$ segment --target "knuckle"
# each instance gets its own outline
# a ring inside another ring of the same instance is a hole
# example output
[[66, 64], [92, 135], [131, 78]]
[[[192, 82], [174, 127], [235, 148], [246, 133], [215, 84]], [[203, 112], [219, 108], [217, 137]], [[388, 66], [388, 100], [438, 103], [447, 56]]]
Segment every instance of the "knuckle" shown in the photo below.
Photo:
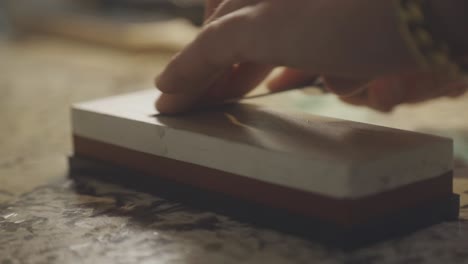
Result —
[[246, 17], [242, 15], [235, 15], [216, 20], [206, 26], [200, 35], [201, 41], [200, 51], [205, 62], [215, 67], [226, 63], [227, 62], [238, 62], [243, 61], [245, 52], [247, 47], [246, 45], [249, 41], [249, 26], [245, 23]]
[[198, 44], [197, 50], [199, 51], [199, 57], [202, 61], [201, 62], [208, 67], [213, 68], [219, 66], [221, 63], [221, 54], [222, 50], [219, 44], [221, 40], [218, 37], [222, 29], [222, 24], [218, 21], [214, 21], [207, 25], [200, 34], [198, 38], [199, 39]]

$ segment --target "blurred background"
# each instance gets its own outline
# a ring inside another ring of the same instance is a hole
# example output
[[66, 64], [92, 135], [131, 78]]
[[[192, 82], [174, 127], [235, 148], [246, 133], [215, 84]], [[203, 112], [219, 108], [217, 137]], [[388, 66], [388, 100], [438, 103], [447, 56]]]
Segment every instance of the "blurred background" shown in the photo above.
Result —
[[72, 103], [85, 100], [138, 90], [152, 88], [154, 78], [171, 56], [194, 37], [202, 20], [203, 12], [203, 0], [13, 0], [9, 1], [1, 0], [0, 5], [0, 189], [0, 202], [10, 199], [48, 181], [66, 175], [66, 157], [72, 152], [69, 109]]
[[[38, 186], [66, 175], [67, 166], [66, 157], [72, 153], [69, 107], [75, 102], [153, 87], [153, 80], [172, 55], [193, 39], [203, 18], [203, 0], [1, 0], [0, 6], [0, 202], [9, 200]], [[455, 99], [442, 98], [422, 104], [400, 106], [390, 114], [383, 114], [364, 108], [350, 106], [340, 102], [335, 96], [313, 90], [308, 92], [297, 91], [256, 99], [255, 103], [266, 104], [328, 116], [449, 136], [455, 139], [457, 159], [456, 167], [465, 167], [468, 155], [468, 96]]]

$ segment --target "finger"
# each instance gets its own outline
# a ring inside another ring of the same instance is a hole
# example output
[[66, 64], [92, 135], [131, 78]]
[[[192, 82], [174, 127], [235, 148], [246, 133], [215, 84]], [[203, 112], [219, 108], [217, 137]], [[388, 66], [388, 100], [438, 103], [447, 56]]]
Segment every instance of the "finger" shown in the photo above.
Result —
[[397, 76], [400, 82], [400, 86], [403, 86], [406, 92], [406, 97], [405, 95], [404, 101], [410, 103], [415, 103], [424, 101], [438, 97], [443, 96], [447, 93], [444, 89], [449, 80], [445, 74], [441, 74], [436, 72], [413, 72]]
[[[162, 93], [155, 103], [155, 106], [159, 113], [170, 114], [175, 114], [185, 112], [201, 104], [202, 99], [205, 97], [205, 94], [189, 93], [170, 94], [166, 93]], [[231, 71], [225, 71], [220, 73], [218, 79], [221, 80], [226, 80], [230, 74]]]
[[468, 85], [462, 81], [454, 82], [444, 73], [432, 72], [412, 72], [402, 74], [387, 76], [373, 81], [366, 85], [366, 94], [362, 93], [348, 97], [339, 98], [346, 102], [355, 105], [365, 105], [374, 109], [385, 112], [391, 111], [396, 106], [405, 103], [417, 103], [444, 96], [455, 97], [462, 95], [467, 91]]
[[159, 113], [172, 114], [180, 113], [188, 110], [192, 107], [197, 104], [199, 97], [195, 97], [189, 94], [166, 94], [162, 93], [155, 103], [155, 106]]
[[437, 98], [442, 97], [452, 97], [452, 98], [460, 96], [464, 94], [465, 93], [468, 86], [465, 83], [461, 82], [449, 82], [445, 84], [439, 84], [438, 88], [433, 86], [434, 92], [427, 96], [423, 97], [422, 96], [415, 99], [409, 100], [407, 101], [410, 102], [419, 102], [423, 101]]
[[209, 19], [215, 11], [219, 5], [224, 1], [222, 0], [206, 0], [205, 3], [205, 21]]
[[373, 81], [368, 86], [368, 106], [377, 110], [384, 112], [388, 112], [398, 105], [405, 103], [415, 103], [424, 101], [445, 95], [447, 92], [442, 90], [442, 86], [439, 78], [435, 78], [432, 74], [416, 72], [407, 73], [387, 76]]
[[274, 67], [269, 65], [264, 65], [252, 63], [244, 63], [233, 68], [233, 70], [223, 78], [215, 82], [209, 90], [203, 97], [208, 99], [208, 101], [217, 100], [223, 100], [240, 97], [251, 91], [261, 83], [270, 73]]
[[452, 78], [446, 74], [442, 72], [412, 72], [410, 73], [400, 74], [400, 75], [389, 77], [390, 80], [396, 80], [399, 84], [393, 86], [397, 86], [404, 94], [402, 102], [407, 103], [416, 103], [425, 101], [436, 98], [445, 96], [449, 94], [451, 89], [449, 84], [453, 82]]
[[341, 97], [339, 99], [344, 102], [354, 105], [359, 106], [365, 106], [381, 112], [388, 112], [392, 111], [395, 106], [404, 102], [400, 97], [396, 97], [394, 91], [387, 89], [383, 90], [383, 92], [373, 86], [368, 87], [357, 94], [351, 96]]
[[[347, 103], [360, 106], [366, 106], [382, 112], [389, 112], [397, 105], [403, 102], [405, 94], [403, 87], [399, 85], [398, 79], [382, 78], [369, 82], [357, 89], [347, 89], [347, 91], [353, 91], [353, 94], [347, 94], [339, 97], [341, 100]], [[348, 85], [341, 80], [340, 80], [340, 85]], [[350, 82], [350, 87], [354, 83], [360, 83], [358, 82]], [[343, 87], [347, 88], [345, 86], [337, 86], [338, 88]]]
[[344, 97], [339, 97], [340, 100], [349, 104], [357, 106], [367, 106], [369, 105], [369, 101], [368, 97], [367, 90], [362, 90], [361, 92], [352, 96]]
[[336, 94], [341, 97], [350, 97], [354, 95], [359, 94], [366, 88], [366, 84], [369, 83], [369, 80], [357, 79], [344, 78], [338, 77], [324, 76], [323, 79], [325, 86], [332, 92]]
[[185, 111], [189, 109], [200, 105], [204, 105], [221, 102], [233, 98], [239, 98], [253, 89], [265, 79], [271, 71], [273, 67], [269, 66], [254, 64], [243, 64], [228, 72], [218, 79], [207, 91], [207, 92], [199, 96], [192, 94], [164, 94], [157, 100], [156, 107], [160, 113], [164, 113], [173, 114]]
[[247, 54], [256, 51], [252, 47], [248, 47], [249, 39], [245, 39], [251, 34], [246, 33], [251, 25], [240, 10], [231, 14], [209, 24], [198, 36], [194, 41], [190, 44], [170, 62], [156, 80], [156, 85], [163, 93], [177, 93], [181, 92], [201, 94], [206, 90], [209, 84], [213, 82], [215, 78], [227, 70], [233, 65], [240, 62], [246, 61]]
[[447, 92], [446, 96], [451, 97], [458, 97], [464, 94], [465, 94], [468, 89], [468, 85], [466, 82], [462, 81], [461, 82], [453, 83], [448, 85], [447, 88], [448, 92]]
[[383, 112], [389, 112], [393, 110], [395, 106], [399, 105], [405, 101], [406, 91], [407, 87], [404, 86], [397, 77], [393, 78], [383, 79], [378, 79], [372, 82], [367, 86], [368, 102], [368, 106], [376, 110]]
[[208, 24], [214, 20], [219, 18], [225, 15], [233, 12], [244, 7], [258, 3], [258, 0], [224, 0], [226, 1], [221, 1], [218, 6], [214, 9], [212, 13], [207, 19], [204, 24]]
[[286, 90], [298, 87], [307, 85], [313, 82], [319, 75], [314, 75], [303, 71], [289, 68], [286, 68], [277, 76], [267, 82], [267, 88], [273, 92]]

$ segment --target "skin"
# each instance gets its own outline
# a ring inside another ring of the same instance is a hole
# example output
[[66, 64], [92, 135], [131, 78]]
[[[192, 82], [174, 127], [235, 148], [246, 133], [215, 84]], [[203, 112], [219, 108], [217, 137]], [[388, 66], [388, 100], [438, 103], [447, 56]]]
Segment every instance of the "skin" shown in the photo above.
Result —
[[[244, 95], [263, 81], [275, 67], [282, 66], [287, 68], [269, 82], [268, 87], [274, 91], [288, 89], [322, 76], [328, 89], [349, 104], [366, 106], [382, 111], [390, 111], [398, 104], [419, 102], [443, 96], [458, 96], [464, 93], [468, 86], [465, 80], [451, 78], [442, 72], [432, 71], [421, 71], [408, 49], [396, 25], [397, 20], [392, 1], [360, 0], [347, 1], [335, 0], [297, 0], [293, 1], [279, 0], [207, 0], [206, 22], [197, 38], [173, 58], [156, 80], [156, 86], [164, 93], [156, 103], [157, 110], [164, 113], [176, 113], [186, 111], [197, 105], [214, 103]], [[446, 25], [457, 27], [468, 25], [467, 21], [453, 14], [457, 9], [437, 6], [441, 13], [435, 14], [442, 23], [439, 27], [435, 26], [437, 34], [456, 43], [458, 47], [468, 47], [466, 40], [459, 31], [447, 32], [441, 29]], [[453, 0], [447, 1], [433, 0], [438, 5], [452, 1], [462, 4], [464, 0]], [[457, 56], [463, 57], [465, 51], [461, 48], [457, 52]]]

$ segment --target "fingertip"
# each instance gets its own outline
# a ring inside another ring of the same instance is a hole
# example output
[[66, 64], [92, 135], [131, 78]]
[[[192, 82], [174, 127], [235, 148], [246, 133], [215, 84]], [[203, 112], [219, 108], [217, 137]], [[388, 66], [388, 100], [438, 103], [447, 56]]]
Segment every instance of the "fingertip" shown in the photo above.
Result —
[[165, 72], [163, 72], [156, 77], [154, 83], [156, 88], [160, 91], [168, 94], [175, 93], [177, 92], [176, 88], [177, 86], [176, 85]]
[[280, 85], [277, 80], [278, 79], [271, 79], [266, 82], [266, 87], [269, 91], [274, 92], [280, 91], [285, 89], [284, 86]]
[[159, 83], [160, 83], [160, 75], [157, 75], [154, 79], [154, 84], [155, 88], [161, 91]]
[[369, 82], [369, 80], [358, 80], [343, 78], [331, 77], [323, 76], [324, 83], [328, 90], [334, 93], [340, 97], [353, 97], [356, 95], [360, 94], [368, 88], [366, 86]]
[[155, 103], [155, 107], [158, 112], [162, 114], [176, 114], [182, 112], [182, 110], [180, 107], [180, 106], [168, 103], [164, 100], [161, 100], [161, 98], [158, 98]]
[[379, 105], [371, 105], [370, 107], [382, 113], [389, 113], [393, 111], [395, 109], [396, 105], [397, 104], [391, 104], [383, 105], [377, 104]]
[[158, 99], [155, 103], [155, 107], [158, 112], [158, 113], [165, 114], [176, 114], [184, 111], [180, 108], [180, 107], [168, 104]]
[[308, 73], [295, 69], [287, 68], [282, 70], [280, 73], [271, 78], [266, 82], [266, 86], [270, 91], [274, 92], [278, 92], [293, 89], [298, 87], [311, 85], [316, 79], [319, 76], [312, 74]]
[[466, 93], [468, 89], [468, 85], [464, 82], [459, 82], [461, 83], [456, 83], [448, 86], [448, 91], [447, 96], [450, 97], [455, 98], [460, 96]]
[[158, 112], [164, 114], [176, 114], [184, 112], [188, 110], [193, 107], [197, 99], [193, 97], [184, 95], [179, 95], [163, 94], [155, 101], [155, 107]]

